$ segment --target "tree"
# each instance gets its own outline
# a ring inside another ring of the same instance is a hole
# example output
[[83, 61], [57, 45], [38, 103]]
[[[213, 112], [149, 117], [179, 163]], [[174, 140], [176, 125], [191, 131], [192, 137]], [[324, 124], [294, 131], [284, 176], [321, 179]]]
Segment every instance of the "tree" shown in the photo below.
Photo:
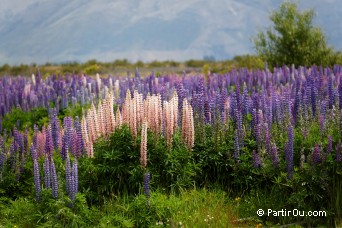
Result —
[[329, 47], [327, 45], [325, 36], [319, 27], [312, 26], [312, 20], [315, 14], [313, 10], [299, 11], [296, 4], [291, 2], [283, 2], [279, 8], [271, 14], [270, 19], [273, 23], [273, 28], [268, 28], [265, 33], [261, 31], [253, 39], [256, 51], [259, 56], [271, 66], [286, 64], [287, 65], [295, 64], [296, 66], [303, 65], [309, 66], [314, 64], [319, 65], [330, 65], [334, 61], [333, 50]]

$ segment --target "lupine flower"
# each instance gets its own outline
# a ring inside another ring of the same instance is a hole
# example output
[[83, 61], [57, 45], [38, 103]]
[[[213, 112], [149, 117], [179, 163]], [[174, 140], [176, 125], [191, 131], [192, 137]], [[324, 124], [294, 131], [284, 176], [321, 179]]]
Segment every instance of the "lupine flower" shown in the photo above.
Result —
[[51, 127], [49, 124], [45, 132], [46, 136], [45, 150], [45, 154], [47, 155], [49, 159], [51, 159], [53, 155], [53, 151], [54, 149], [52, 136], [51, 131]]
[[64, 128], [65, 142], [65, 148], [67, 151], [70, 147], [70, 141], [72, 125], [72, 118], [70, 117], [65, 117], [63, 121]]
[[67, 141], [66, 137], [68, 137], [64, 134], [62, 137], [62, 147], [60, 153], [61, 156], [63, 160], [65, 160], [67, 155], [68, 149], [67, 144], [66, 146]]
[[141, 136], [141, 140], [140, 157], [140, 162], [143, 167], [146, 168], [147, 164], [147, 126], [148, 128], [147, 123], [148, 122], [144, 122], [142, 127]]
[[51, 159], [50, 166], [51, 181], [52, 191], [52, 196], [55, 198], [59, 197], [58, 196], [58, 181], [56, 171], [55, 165], [53, 159]]
[[73, 182], [73, 186], [72, 184], [73, 189], [73, 193], [74, 195], [78, 193], [78, 168], [77, 159], [74, 159], [72, 168]]
[[240, 155], [239, 136], [237, 128], [234, 133], [234, 158], [237, 159], [238, 159]]
[[252, 154], [253, 164], [254, 168], [259, 168], [261, 165], [260, 157], [258, 153], [254, 150], [253, 150]]
[[144, 193], [147, 198], [151, 197], [150, 196], [150, 172], [148, 172], [144, 174]]
[[72, 190], [71, 186], [73, 186], [72, 177], [72, 173], [70, 159], [68, 154], [67, 153], [66, 160], [66, 166], [65, 170], [66, 178], [66, 191], [69, 196], [72, 192]]
[[[34, 175], [34, 180], [36, 196], [36, 200], [38, 203], [41, 199], [41, 193], [40, 195], [41, 189], [40, 177], [39, 168], [39, 164], [37, 160], [38, 159], [34, 159], [33, 161]], [[36, 150], [32, 147], [34, 146], [31, 146], [31, 152], [32, 154], [32, 150]]]
[[59, 145], [60, 139], [60, 125], [59, 121], [57, 117], [57, 112], [56, 108], [54, 108], [53, 113], [51, 120], [51, 134], [54, 147], [55, 150], [58, 150], [60, 147], [60, 143]]
[[316, 144], [314, 148], [313, 155], [313, 160], [314, 164], [318, 164], [322, 162], [321, 153], [319, 146]]
[[46, 155], [44, 162], [44, 167], [43, 165], [44, 173], [44, 182], [45, 188], [51, 188], [51, 177], [50, 166], [50, 162], [47, 156]]

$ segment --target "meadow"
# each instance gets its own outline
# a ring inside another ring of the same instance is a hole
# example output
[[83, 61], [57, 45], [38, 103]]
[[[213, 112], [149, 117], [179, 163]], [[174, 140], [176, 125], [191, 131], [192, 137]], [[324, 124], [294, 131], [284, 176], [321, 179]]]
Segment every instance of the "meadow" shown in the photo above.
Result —
[[[5, 75], [0, 78], [0, 225], [6, 227], [255, 227], [284, 225], [297, 226], [342, 226], [342, 66], [336, 65], [331, 68], [284, 66], [272, 69], [233, 69], [226, 73], [181, 73], [157, 74], [153, 72], [141, 74], [138, 70], [131, 74], [88, 76], [84, 74], [64, 74], [43, 76], [38, 72], [30, 77]], [[291, 211], [288, 217], [273, 213], [266, 214], [270, 211]], [[265, 211], [263, 215], [256, 214], [259, 209]], [[314, 211], [313, 216], [305, 216]]]

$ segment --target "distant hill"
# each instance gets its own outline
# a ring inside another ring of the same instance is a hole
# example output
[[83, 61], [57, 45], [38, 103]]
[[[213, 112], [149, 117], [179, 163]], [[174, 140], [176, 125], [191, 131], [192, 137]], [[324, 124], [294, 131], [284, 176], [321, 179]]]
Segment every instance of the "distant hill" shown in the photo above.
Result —
[[[199, 59], [205, 57], [220, 59], [226, 59], [241, 54], [253, 53], [253, 48], [250, 39], [258, 30], [270, 25], [268, 17], [270, 12], [279, 6], [281, 0], [185, 0], [174, 0], [170, 1], [148, 0], [58, 0], [3, 0], [0, 9], [0, 64], [8, 63], [13, 64], [75, 61], [85, 61], [91, 59], [96, 59], [103, 61], [126, 58], [131, 61], [141, 60], [146, 61], [171, 59], [180, 61], [188, 59]], [[311, 0], [301, 4], [301, 8], [305, 9], [314, 7], [317, 14], [315, 23], [322, 27], [328, 38], [328, 43], [341, 50], [342, 46], [342, 22], [342, 1], [332, 0]]]

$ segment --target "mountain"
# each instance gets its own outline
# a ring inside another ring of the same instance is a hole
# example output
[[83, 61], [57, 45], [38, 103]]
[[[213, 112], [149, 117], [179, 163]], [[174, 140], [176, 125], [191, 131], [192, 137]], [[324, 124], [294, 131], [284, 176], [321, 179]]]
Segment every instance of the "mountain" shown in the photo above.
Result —
[[[253, 48], [250, 39], [257, 31], [270, 25], [269, 13], [280, 5], [281, 0], [185, 0], [173, 0], [169, 1], [151, 0], [58, 0], [3, 0], [0, 12], [0, 64], [8, 63], [12, 64], [78, 61], [82, 62], [91, 59], [103, 61], [126, 58], [131, 61], [141, 60], [146, 61], [171, 59], [180, 61], [188, 59], [201, 59], [205, 56], [211, 56], [217, 59], [226, 59], [241, 54], [253, 53]], [[313, 0], [300, 3], [302, 9], [314, 8], [317, 14], [315, 24], [321, 26], [328, 37], [328, 42], [338, 49], [342, 48], [342, 26], [339, 22], [341, 18], [342, 2], [335, 0]]]

